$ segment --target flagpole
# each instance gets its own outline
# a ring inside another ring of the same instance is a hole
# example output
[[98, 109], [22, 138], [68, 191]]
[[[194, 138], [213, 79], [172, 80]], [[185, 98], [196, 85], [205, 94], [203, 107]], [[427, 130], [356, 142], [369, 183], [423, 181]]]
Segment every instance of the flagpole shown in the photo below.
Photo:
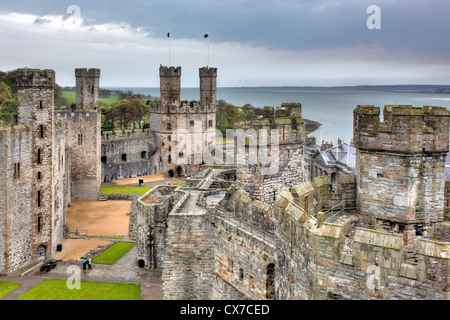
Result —
[[207, 63], [207, 67], [209, 67], [209, 56], [210, 50], [209, 52], [210, 48], [210, 44], [209, 35], [209, 29], [208, 31], [208, 50]]
[[169, 42], [169, 68], [170, 66], [170, 59], [171, 50], [170, 46], [171, 48], [170, 37], [170, 30], [168, 34]]

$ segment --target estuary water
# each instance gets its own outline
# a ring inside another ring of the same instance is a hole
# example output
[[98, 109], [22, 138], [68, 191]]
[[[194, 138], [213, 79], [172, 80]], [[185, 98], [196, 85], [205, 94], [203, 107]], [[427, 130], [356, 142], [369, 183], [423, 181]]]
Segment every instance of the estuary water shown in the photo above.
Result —
[[[353, 138], [353, 111], [357, 105], [374, 105], [383, 110], [385, 105], [411, 105], [415, 107], [421, 107], [425, 105], [442, 106], [450, 109], [450, 94], [419, 93], [411, 92], [391, 92], [379, 90], [360, 88], [294, 88], [286, 87], [264, 88], [247, 88], [217, 88], [217, 98], [240, 107], [248, 103], [258, 108], [266, 106], [279, 106], [284, 102], [300, 102], [302, 106], [302, 117], [317, 121], [322, 124], [316, 131], [310, 134], [316, 136], [318, 144], [321, 138], [326, 141], [331, 141], [336, 145], [338, 137], [347, 143]], [[181, 93], [181, 100], [199, 100], [199, 88], [182, 88]], [[149, 94], [156, 97], [160, 95], [159, 88], [109, 88], [126, 91], [130, 90], [136, 93]]]

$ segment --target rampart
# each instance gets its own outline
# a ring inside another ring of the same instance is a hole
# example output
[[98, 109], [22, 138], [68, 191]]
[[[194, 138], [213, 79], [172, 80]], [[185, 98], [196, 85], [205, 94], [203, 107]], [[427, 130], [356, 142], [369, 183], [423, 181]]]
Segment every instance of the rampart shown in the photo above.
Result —
[[298, 199], [317, 192], [317, 188], [305, 188], [297, 195], [285, 190], [275, 202], [274, 215], [276, 222], [275, 235], [279, 270], [275, 278], [275, 290], [279, 299], [448, 299], [448, 276], [450, 243], [417, 237], [417, 250], [412, 251], [406, 248], [401, 234], [384, 232], [376, 229], [368, 229], [357, 225], [361, 217], [357, 214], [343, 211], [337, 222], [332, 223], [328, 214], [323, 216], [320, 212], [313, 216]]

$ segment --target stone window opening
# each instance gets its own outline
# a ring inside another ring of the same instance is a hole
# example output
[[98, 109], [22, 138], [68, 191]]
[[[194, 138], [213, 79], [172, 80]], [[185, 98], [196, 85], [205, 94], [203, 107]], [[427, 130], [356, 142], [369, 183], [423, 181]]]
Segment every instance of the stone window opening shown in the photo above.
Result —
[[40, 180], [42, 179], [42, 173], [39, 171], [37, 174], [37, 179]]
[[266, 269], [266, 298], [269, 299], [273, 299], [274, 297], [274, 273], [275, 267], [272, 263], [268, 265]]
[[122, 153], [121, 158], [123, 162], [127, 162], [127, 154], [123, 154]]
[[208, 122], [208, 126], [211, 127], [213, 126], [213, 120], [209, 120]]
[[41, 164], [41, 149], [38, 149], [37, 154], [37, 162], [36, 160], [37, 164]]
[[168, 158], [168, 163], [170, 164], [172, 162], [171, 155], [169, 155]]
[[102, 156], [101, 158], [101, 162], [105, 164], [107, 163], [107, 157], [106, 156]]
[[382, 178], [385, 176], [381, 173], [377, 173], [377, 178]]
[[43, 101], [39, 101], [39, 109], [43, 109]]
[[20, 179], [20, 163], [14, 163], [14, 179]]
[[243, 268], [240, 268], [239, 271], [239, 277], [240, 281], [243, 281], [244, 277], [244, 272]]
[[171, 146], [170, 147], [169, 145], [168, 150], [170, 153], [172, 149], [171, 150]]
[[79, 146], [83, 145], [84, 141], [83, 136], [83, 134], [78, 134], [78, 144]]
[[168, 136], [168, 141], [171, 141], [171, 135]]
[[42, 198], [41, 200], [42, 196], [40, 189], [38, 192], [37, 190], [37, 207], [41, 207], [41, 202]]
[[194, 121], [192, 120], [190, 120], [190, 126], [194, 126]]
[[179, 156], [181, 159], [184, 155], [184, 153], [182, 152], [181, 153], [180, 151]]
[[38, 217], [37, 222], [37, 232], [40, 233], [41, 231], [41, 225], [42, 227], [41, 223], [42, 219], [41, 217]]
[[141, 154], [141, 159], [146, 159], [146, 153], [147, 155], [146, 151], [142, 151]]
[[41, 125], [39, 127], [39, 136], [40, 138], [44, 138], [44, 127], [45, 126]]
[[171, 123], [167, 123], [167, 130], [172, 130], [172, 128]]

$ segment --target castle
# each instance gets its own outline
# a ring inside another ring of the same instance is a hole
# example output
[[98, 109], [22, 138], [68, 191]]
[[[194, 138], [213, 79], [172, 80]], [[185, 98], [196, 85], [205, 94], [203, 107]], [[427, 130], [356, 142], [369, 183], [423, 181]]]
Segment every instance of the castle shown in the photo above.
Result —
[[[273, 177], [263, 175], [261, 165], [250, 163], [250, 149], [262, 147], [253, 145], [250, 139], [244, 139], [246, 153], [243, 162], [232, 165], [208, 165], [198, 174], [188, 179], [187, 185], [178, 187], [160, 186], [134, 201], [129, 234], [136, 237], [139, 266], [149, 268], [161, 268], [165, 299], [449, 299], [450, 217], [447, 205], [450, 186], [444, 182], [445, 155], [448, 151], [449, 111], [440, 107], [385, 106], [384, 121], [379, 121], [379, 107], [358, 105], [354, 112], [354, 138], [356, 150], [356, 174], [340, 175], [333, 182], [331, 175], [315, 177], [312, 181], [305, 181], [303, 153], [290, 158], [285, 155], [301, 150], [304, 136], [299, 105], [293, 105], [296, 117], [290, 116], [288, 105], [283, 105], [275, 113], [273, 108], [266, 108], [265, 116], [248, 123], [237, 124], [236, 128], [259, 129], [262, 123], [268, 128], [284, 130], [296, 120], [298, 125], [280, 143], [279, 169]], [[292, 180], [277, 179], [288, 173]], [[264, 152], [274, 150], [271, 144]]]
[[[239, 133], [234, 144], [243, 146], [244, 153], [235, 152], [234, 163], [207, 164], [202, 157], [215, 148], [216, 81], [217, 69], [200, 68], [200, 102], [184, 102], [180, 100], [180, 84], [181, 68], [160, 66], [161, 102], [150, 105], [151, 121], [150, 130], [100, 133], [100, 116], [98, 108], [98, 89], [99, 69], [77, 69], [77, 103], [73, 108], [56, 110], [53, 106], [54, 74], [53, 70], [18, 70], [18, 113], [10, 125], [0, 129], [2, 187], [0, 194], [0, 273], [9, 273], [40, 259], [52, 257], [64, 235], [65, 209], [72, 200], [96, 199], [101, 181], [158, 173], [168, 176], [186, 176], [186, 184], [181, 186], [158, 186], [133, 201], [130, 217], [130, 236], [135, 237], [138, 254], [136, 264], [143, 268], [161, 268], [165, 299], [449, 299], [450, 238], [449, 185], [445, 183], [445, 157], [449, 150], [449, 110], [439, 107], [385, 106], [381, 122], [379, 108], [372, 106], [357, 106], [354, 113], [355, 174], [334, 176], [314, 174], [312, 181], [308, 181], [309, 172], [304, 156], [305, 130], [300, 103], [286, 103], [277, 108], [266, 107], [263, 116], [235, 126]], [[267, 161], [253, 162], [255, 155]]]
[[0, 128], [1, 168], [2, 185], [0, 191], [1, 196], [0, 205], [0, 273], [9, 273], [31, 264], [37, 260], [51, 258], [59, 248], [64, 234], [66, 209], [72, 200], [97, 200], [100, 183], [100, 127], [101, 116], [98, 107], [98, 96], [100, 69], [75, 69], [77, 88], [77, 103], [72, 110], [54, 108], [55, 71], [51, 70], [37, 70], [25, 69], [17, 71], [17, 80], [18, 114], [12, 118], [10, 125]]

